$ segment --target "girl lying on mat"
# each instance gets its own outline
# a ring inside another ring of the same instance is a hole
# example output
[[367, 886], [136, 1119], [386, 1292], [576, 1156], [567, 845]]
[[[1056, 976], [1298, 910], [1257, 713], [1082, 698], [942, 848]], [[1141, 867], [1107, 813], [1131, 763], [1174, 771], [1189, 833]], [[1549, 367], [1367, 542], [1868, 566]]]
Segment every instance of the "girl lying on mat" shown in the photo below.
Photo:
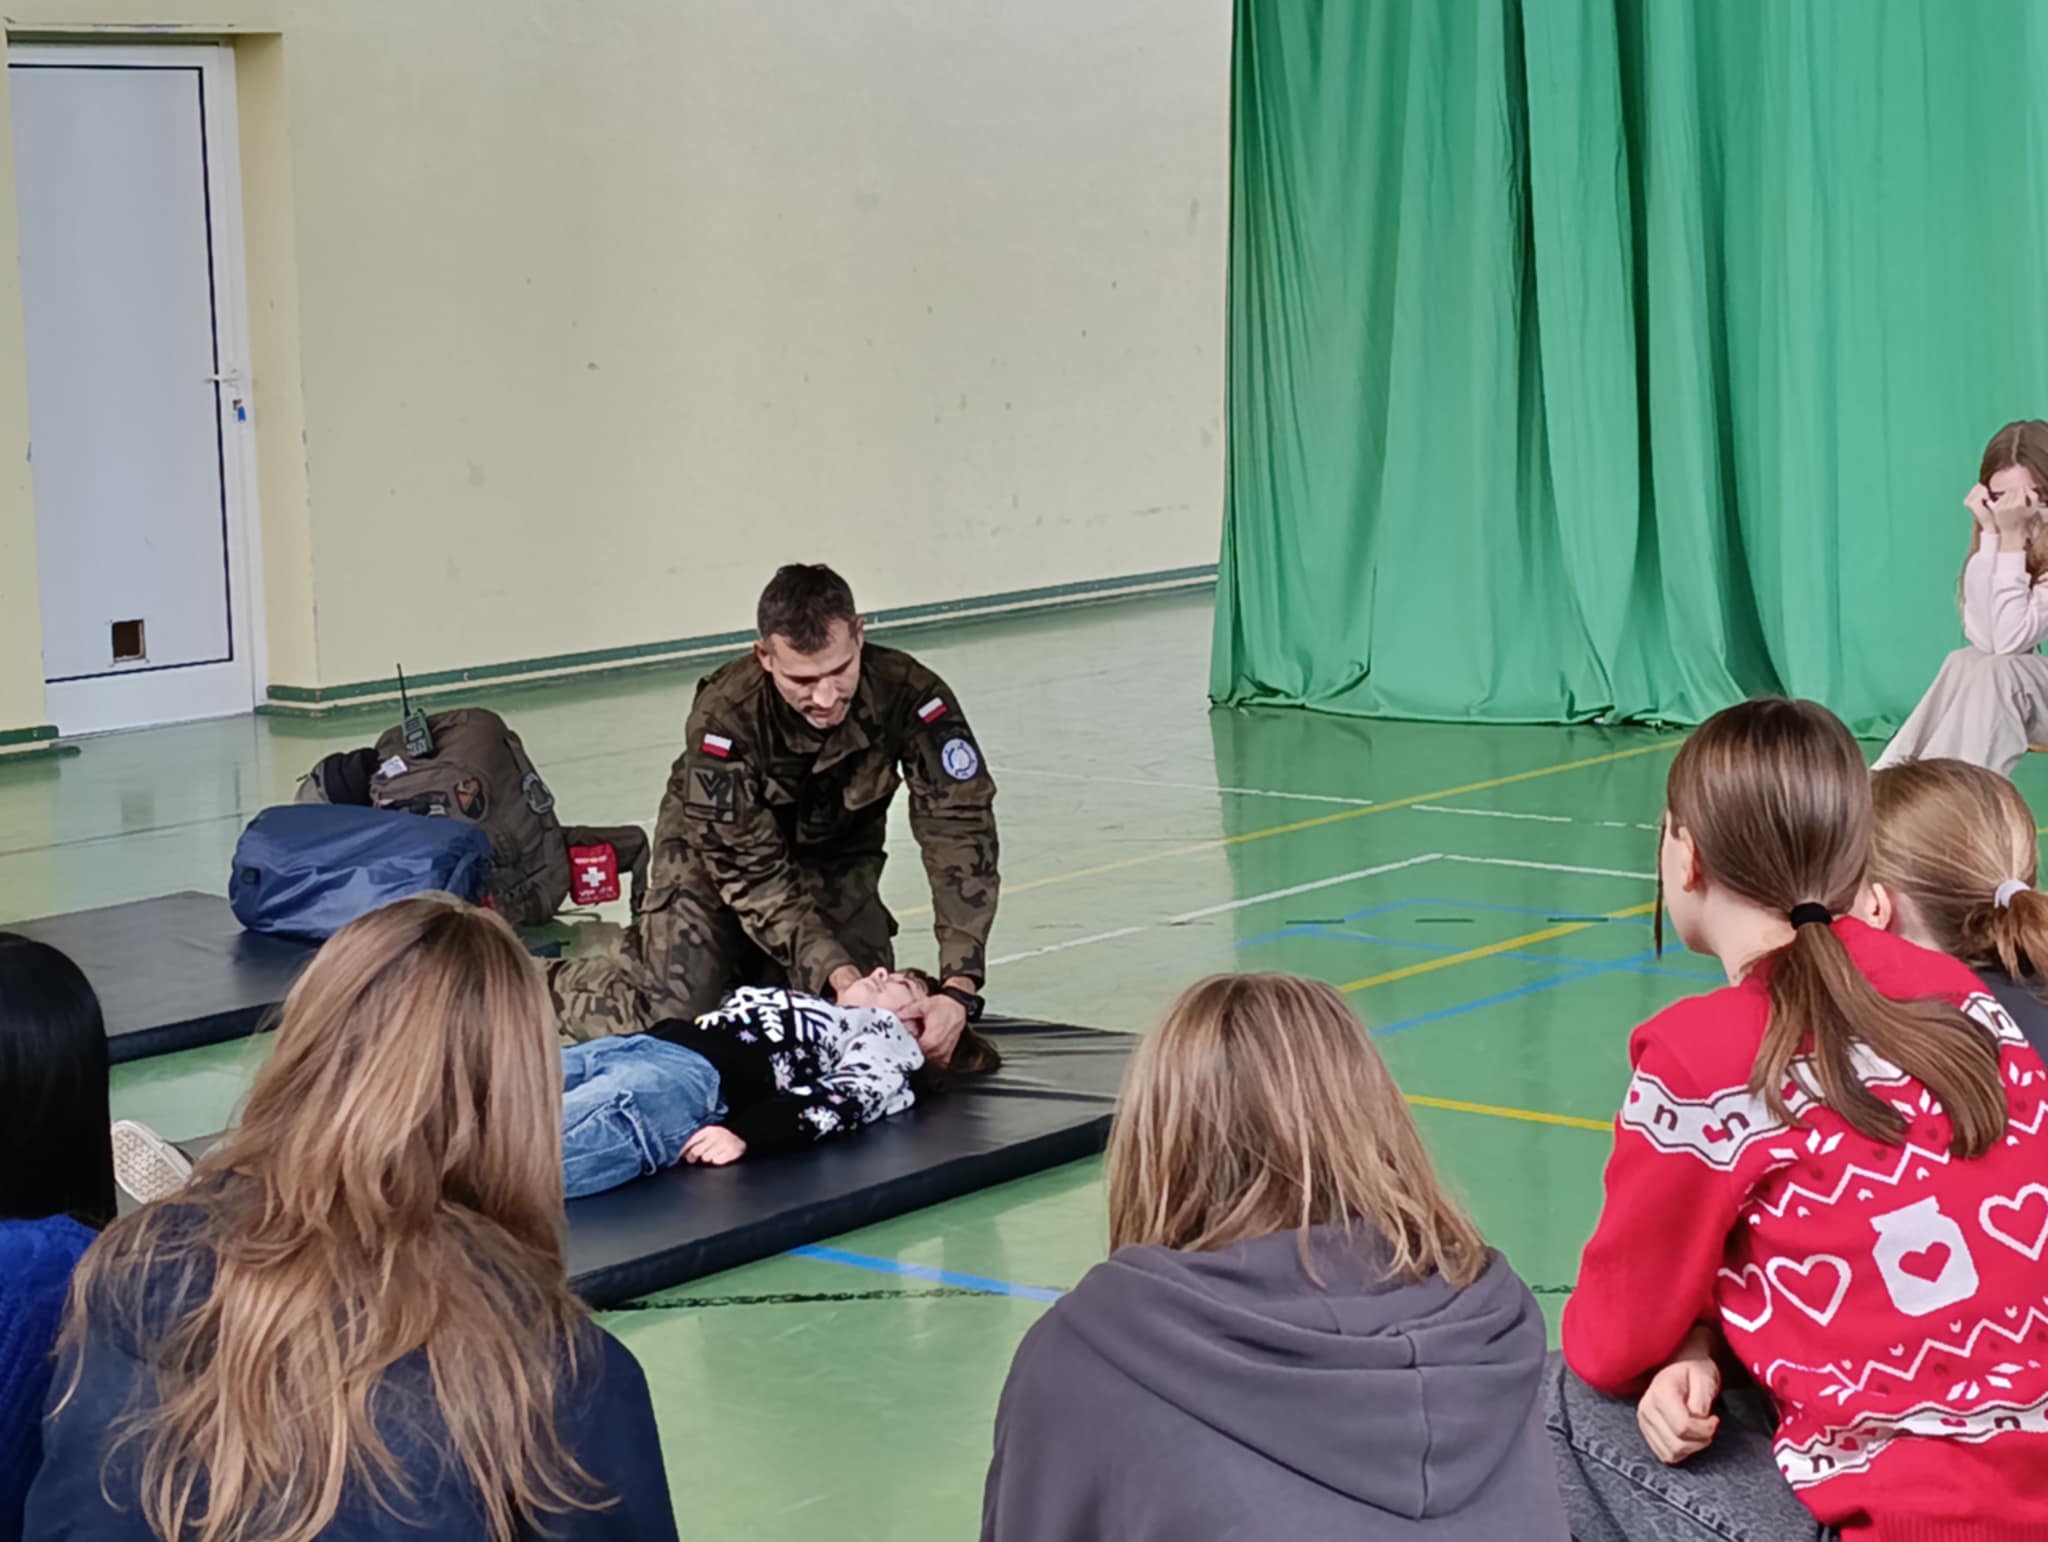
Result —
[[745, 1155], [798, 1149], [909, 1109], [920, 1092], [934, 1089], [941, 1076], [993, 1072], [1001, 1060], [991, 1040], [969, 1028], [942, 1067], [929, 1062], [898, 1014], [932, 991], [928, 976], [877, 970], [842, 991], [838, 1003], [780, 988], [742, 988], [702, 1018], [668, 1021], [646, 1034], [601, 1039], [564, 1048], [564, 1177], [569, 1198], [596, 1193], [682, 1161], [723, 1166]]

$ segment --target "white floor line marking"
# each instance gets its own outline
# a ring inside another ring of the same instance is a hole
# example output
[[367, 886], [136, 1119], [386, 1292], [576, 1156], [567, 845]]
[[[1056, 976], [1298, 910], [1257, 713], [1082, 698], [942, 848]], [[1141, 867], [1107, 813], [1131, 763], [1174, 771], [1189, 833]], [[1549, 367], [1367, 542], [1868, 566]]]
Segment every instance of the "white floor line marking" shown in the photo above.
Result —
[[1357, 880], [1381, 875], [1443, 859], [1442, 853], [1427, 853], [1403, 860], [1297, 885], [1287, 888], [1186, 912], [1169, 918], [1162, 925], [1182, 924], [1273, 900], [1291, 897]]
[[1581, 875], [1656, 882], [1656, 874], [1648, 873], [1516, 859], [1445, 854], [1444, 860], [1462, 864], [1493, 866]]
[[[1361, 807], [1373, 806], [1375, 800], [1330, 795], [1145, 778], [1107, 776], [1005, 765], [997, 768], [999, 774], [1142, 788], [1159, 788], [1290, 801], [1301, 801]], [[1655, 832], [1661, 828], [1657, 824], [1607, 820], [1587, 820], [1574, 817], [1530, 812], [1464, 808], [1426, 804], [1410, 805], [1414, 812], [1567, 825], [1582, 824], [1591, 827]]]
[[1265, 903], [1366, 879], [1444, 859], [1442, 853], [1427, 853], [1399, 861], [1321, 879], [1186, 912], [1153, 923], [1131, 926], [1051, 944], [990, 960], [986, 967], [991, 969], [1033, 958], [1130, 936], [1153, 928], [1187, 923]]
[[1570, 824], [1576, 822], [1569, 817], [1544, 814], [1498, 810], [1457, 808], [1425, 804], [1411, 805], [1415, 811], [1420, 812], [1559, 824]]
[[1148, 929], [1142, 925], [1127, 927], [1052, 944], [989, 960], [986, 967], [993, 969], [1036, 957], [1126, 937]]
[[1113, 777], [1003, 765], [996, 768], [999, 775], [1012, 775], [1145, 788], [1163, 788], [1294, 801], [1302, 801], [1362, 807], [1372, 806], [1373, 800], [1327, 795], [1139, 778]]
[[1656, 824], [1609, 820], [1587, 820], [1566, 816], [1514, 811], [1462, 808], [1434, 805], [1419, 804], [1412, 806], [1415, 811], [1451, 815], [1494, 818], [1555, 824], [1582, 824], [1592, 827], [1657, 832], [1661, 827]]

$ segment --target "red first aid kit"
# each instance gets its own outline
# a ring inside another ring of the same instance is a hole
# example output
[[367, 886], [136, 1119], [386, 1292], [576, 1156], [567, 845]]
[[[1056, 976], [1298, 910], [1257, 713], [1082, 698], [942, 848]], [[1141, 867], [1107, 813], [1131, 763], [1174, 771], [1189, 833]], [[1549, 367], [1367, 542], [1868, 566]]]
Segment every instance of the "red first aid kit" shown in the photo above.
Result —
[[617, 853], [611, 844], [573, 845], [568, 848], [571, 870], [571, 902], [579, 906], [586, 906], [618, 900], [621, 894]]

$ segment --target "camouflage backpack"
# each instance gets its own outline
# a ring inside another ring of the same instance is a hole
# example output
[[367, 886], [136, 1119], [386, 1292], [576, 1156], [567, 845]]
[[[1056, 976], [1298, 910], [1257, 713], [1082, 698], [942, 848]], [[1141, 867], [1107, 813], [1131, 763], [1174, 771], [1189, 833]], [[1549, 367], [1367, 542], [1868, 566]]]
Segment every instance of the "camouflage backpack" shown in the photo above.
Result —
[[528, 757], [519, 738], [497, 714], [484, 709], [461, 709], [429, 716], [434, 749], [424, 758], [407, 755], [401, 727], [386, 731], [375, 745], [377, 769], [370, 783], [370, 798], [375, 807], [452, 818], [481, 826], [490, 837], [493, 853], [492, 898], [496, 908], [516, 926], [540, 925], [551, 918], [569, 895], [570, 881], [569, 841], [555, 813], [554, 797]]

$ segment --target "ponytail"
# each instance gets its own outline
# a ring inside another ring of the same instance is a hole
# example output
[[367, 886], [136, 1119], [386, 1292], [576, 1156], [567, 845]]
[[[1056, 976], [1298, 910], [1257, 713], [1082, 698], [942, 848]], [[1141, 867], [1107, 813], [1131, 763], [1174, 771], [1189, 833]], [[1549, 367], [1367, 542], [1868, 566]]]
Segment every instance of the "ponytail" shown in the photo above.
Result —
[[[1950, 1152], [1961, 1158], [1981, 1156], [2003, 1138], [2008, 1113], [1996, 1035], [1944, 999], [1892, 1000], [1861, 973], [1830, 918], [1849, 910], [1868, 876], [1890, 885], [1911, 866], [1903, 852], [1953, 850], [1955, 837], [1925, 833], [1899, 810], [1915, 787], [1954, 779], [1913, 765], [1871, 776], [1858, 745], [1838, 718], [1816, 704], [1759, 698], [1718, 713], [1691, 736], [1673, 763], [1666, 796], [1671, 829], [1690, 836], [1699, 868], [1727, 893], [1793, 922], [1793, 939], [1762, 962], [1769, 993], [1769, 1019], [1748, 1083], [1775, 1117], [1792, 1125], [1795, 1092], [1827, 1106], [1870, 1140], [1900, 1145], [1911, 1122], [1866, 1082], [1873, 1056], [1922, 1084], [1952, 1120]], [[1962, 826], [1992, 831], [1998, 873], [1987, 882], [1973, 879], [1964, 910], [1994, 904], [2002, 879], [2031, 877], [2033, 866], [2014, 870], [2023, 853], [2007, 846], [2010, 812], [1993, 819], [1969, 816]], [[1998, 793], [1999, 779], [1978, 771], [1965, 796], [1941, 800], [1961, 806], [1985, 797], [2019, 802], [2027, 851], [2033, 850], [2033, 823], [2015, 792]], [[1927, 886], [1906, 882], [1917, 907]]]
[[[1893, 1146], [1903, 1142], [1908, 1121], [1866, 1085], [1854, 1061], [1859, 1045], [1924, 1085], [1951, 1118], [1950, 1155], [1967, 1160], [1987, 1153], [2006, 1132], [2007, 1109], [1997, 1040], [1989, 1030], [1954, 1007], [1935, 999], [1899, 1001], [1880, 993], [1859, 970], [1830, 926], [1804, 924], [1769, 962], [1770, 1021], [1751, 1072], [1750, 1092], [1761, 1095], [1772, 1115], [1788, 1125], [1797, 1123], [1786, 1093], [1795, 1084], [1869, 1138]], [[2044, 920], [2048, 923], [2048, 896], [2034, 895]], [[1810, 1041], [1810, 1067], [1794, 1067]]]
[[1871, 778], [1875, 823], [1869, 878], [1892, 892], [1895, 903], [1906, 908], [1914, 937], [1978, 970], [1998, 966], [2015, 980], [2026, 981], [2048, 969], [2048, 896], [2033, 889], [2040, 861], [2035, 814], [2010, 781], [1987, 770], [1950, 759], [1909, 762], [1877, 772]]
[[1960, 922], [1960, 946], [1956, 954], [1967, 962], [1989, 964], [1994, 959], [2009, 977], [2024, 982], [2037, 978], [2048, 963], [2048, 894], [2029, 888], [2011, 894], [2005, 906], [1990, 901], [1969, 911]]

